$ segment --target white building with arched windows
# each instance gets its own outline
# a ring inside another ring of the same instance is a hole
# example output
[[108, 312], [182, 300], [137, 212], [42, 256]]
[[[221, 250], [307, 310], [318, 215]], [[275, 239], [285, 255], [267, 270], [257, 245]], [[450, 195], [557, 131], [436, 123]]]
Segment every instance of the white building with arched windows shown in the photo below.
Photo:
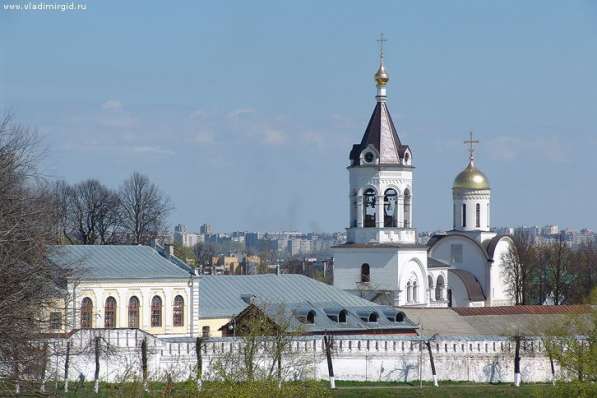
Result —
[[414, 200], [413, 179], [413, 155], [410, 147], [401, 142], [387, 106], [386, 88], [389, 78], [384, 66], [382, 55], [375, 77], [377, 87], [376, 104], [360, 144], [353, 145], [349, 158], [349, 224], [346, 244], [334, 247], [334, 286], [381, 303], [402, 306], [482, 306], [510, 304], [503, 278], [502, 255], [514, 244], [509, 237], [496, 235], [490, 228], [490, 204], [491, 192], [488, 180], [475, 166], [471, 140], [471, 155], [469, 165], [456, 177], [453, 187], [453, 230], [433, 237], [427, 245], [417, 244], [412, 214]]

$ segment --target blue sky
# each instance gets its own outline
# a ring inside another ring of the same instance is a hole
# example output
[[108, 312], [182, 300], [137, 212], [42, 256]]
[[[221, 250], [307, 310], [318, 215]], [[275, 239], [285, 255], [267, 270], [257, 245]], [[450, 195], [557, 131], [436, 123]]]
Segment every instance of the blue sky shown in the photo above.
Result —
[[114, 187], [135, 170], [145, 173], [162, 187], [176, 205], [170, 223], [185, 223], [194, 229], [206, 221], [219, 230], [292, 230], [339, 231], [348, 224], [348, 154], [352, 144], [359, 142], [374, 105], [375, 86], [371, 77], [377, 66], [377, 37], [382, 30], [386, 36], [386, 65], [390, 75], [389, 106], [403, 142], [412, 146], [415, 165], [414, 224], [421, 231], [451, 226], [451, 182], [467, 162], [464, 141], [471, 127], [481, 141], [476, 162], [489, 177], [493, 190], [493, 225], [508, 225], [557, 223], [564, 227], [596, 227], [597, 69], [597, 1], [390, 1], [386, 2], [314, 1], [129, 2], [88, 1], [86, 12], [11, 12], [0, 9], [0, 108], [10, 110], [19, 121], [37, 129], [47, 149], [43, 167], [49, 176], [74, 182], [93, 176]]

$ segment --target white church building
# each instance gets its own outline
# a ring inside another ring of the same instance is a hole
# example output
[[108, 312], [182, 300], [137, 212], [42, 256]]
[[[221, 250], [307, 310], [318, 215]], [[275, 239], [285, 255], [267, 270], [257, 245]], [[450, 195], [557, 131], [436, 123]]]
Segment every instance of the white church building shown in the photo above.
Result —
[[471, 146], [469, 164], [453, 181], [453, 230], [433, 236], [426, 245], [417, 244], [412, 212], [415, 197], [413, 187], [413, 156], [411, 148], [401, 142], [387, 106], [386, 88], [389, 78], [384, 66], [382, 50], [379, 68], [374, 77], [377, 85], [376, 104], [360, 144], [355, 144], [350, 152], [349, 179], [349, 224], [346, 244], [334, 247], [334, 286], [375, 301], [398, 306], [449, 307], [498, 306], [511, 304], [504, 282], [502, 256], [513, 244], [510, 237], [493, 233], [490, 225], [491, 191], [488, 179], [475, 165], [472, 136], [467, 142]]

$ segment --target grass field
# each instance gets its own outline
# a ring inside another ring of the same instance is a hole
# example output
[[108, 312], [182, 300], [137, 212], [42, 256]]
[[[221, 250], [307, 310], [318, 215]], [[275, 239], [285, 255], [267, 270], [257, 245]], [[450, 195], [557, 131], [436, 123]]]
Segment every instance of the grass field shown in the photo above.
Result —
[[[480, 397], [503, 398], [588, 398], [597, 397], [597, 387], [587, 384], [588, 388], [577, 388], [572, 384], [561, 384], [557, 387], [547, 384], [525, 384], [517, 388], [510, 384], [482, 384], [447, 382], [442, 383], [439, 388], [425, 383], [421, 389], [418, 384], [337, 381], [337, 390], [329, 390], [327, 382], [311, 383], [304, 395], [297, 389], [292, 390], [292, 397], [306, 398], [323, 396], [337, 398], [397, 398], [475, 398]], [[72, 382], [70, 391], [67, 395], [60, 391], [53, 393], [49, 391], [46, 395], [38, 395], [36, 386], [24, 386], [22, 397], [99, 398], [142, 398], [188, 398], [197, 397], [193, 383], [177, 383], [168, 387], [162, 384], [151, 384], [149, 393], [143, 393], [139, 384], [102, 384], [98, 395], [94, 394], [91, 382], [80, 385]], [[244, 397], [282, 397], [276, 387], [269, 390], [260, 386], [240, 386], [236, 385], [235, 389]], [[219, 384], [208, 394], [202, 394], [198, 396], [221, 397], [237, 397], [238, 395], [231, 390], [224, 387], [221, 393]], [[0, 397], [15, 396], [12, 386], [0, 383]], [[53, 390], [53, 386], [48, 385], [48, 390]]]

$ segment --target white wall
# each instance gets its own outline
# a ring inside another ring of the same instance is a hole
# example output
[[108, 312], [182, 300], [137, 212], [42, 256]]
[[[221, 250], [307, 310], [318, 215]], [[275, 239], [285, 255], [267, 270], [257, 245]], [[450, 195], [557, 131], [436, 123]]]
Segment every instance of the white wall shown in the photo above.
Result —
[[361, 264], [368, 263], [370, 267], [370, 287], [374, 289], [387, 290], [395, 290], [398, 285], [398, 256], [397, 249], [393, 248], [376, 248], [372, 249], [360, 248], [336, 248], [333, 253], [334, 259], [334, 287], [346, 290], [353, 290], [358, 288], [357, 284], [361, 279]]
[[[451, 265], [456, 268], [468, 271], [475, 275], [480, 282], [483, 289], [486, 294], [489, 283], [488, 263], [484, 252], [477, 243], [468, 238], [457, 235], [448, 235], [436, 243], [432, 248], [429, 254], [432, 257]], [[451, 262], [451, 244], [461, 244], [463, 247], [463, 260], [461, 264]]]
[[507, 253], [513, 243], [511, 239], [507, 237], [503, 237], [498, 243], [494, 252], [493, 262], [491, 265], [491, 280], [490, 293], [491, 305], [511, 305], [512, 301], [510, 296], [507, 291], [507, 285], [505, 281], [503, 255]]
[[[84, 281], [70, 287], [72, 301], [69, 305], [70, 309], [71, 329], [80, 328], [80, 313], [81, 301], [87, 296], [93, 301], [93, 315], [92, 328], [104, 328], [104, 314], [105, 300], [110, 296], [114, 297], [117, 303], [116, 318], [116, 327], [123, 328], [128, 328], [128, 309], [129, 299], [135, 295], [140, 301], [139, 313], [140, 317], [140, 328], [150, 333], [158, 335], [189, 335], [193, 328], [193, 333], [197, 333], [195, 325], [191, 329], [191, 322], [195, 322], [196, 317], [191, 315], [191, 290], [188, 279], [174, 280], [138, 280], [94, 281]], [[162, 300], [162, 327], [151, 327], [151, 299], [158, 294]], [[182, 327], [173, 327], [173, 303], [176, 295], [181, 295], [184, 300], [184, 323]], [[197, 295], [193, 296], [193, 307], [197, 308]]]
[[[392, 381], [418, 381], [420, 368], [423, 380], [431, 380], [428, 349], [415, 338], [392, 336], [336, 336], [334, 342], [333, 363], [336, 379], [345, 380]], [[506, 338], [494, 337], [443, 337], [431, 344], [439, 380], [446, 380], [480, 382], [513, 382], [514, 344]], [[184, 380], [193, 376], [196, 359], [194, 338], [178, 342], [170, 342], [166, 339], [147, 336], [149, 349], [148, 370], [151, 379], [164, 379], [169, 372], [174, 380]], [[128, 330], [113, 330], [102, 334], [104, 343], [108, 341], [114, 351], [109, 355], [100, 355], [100, 380], [105, 381], [122, 381], [128, 370], [128, 380], [140, 376], [140, 344], [145, 334]], [[326, 360], [321, 336], [311, 336], [296, 339], [292, 344], [294, 355], [301, 355], [311, 365], [297, 371], [305, 377], [327, 380], [328, 376]], [[545, 382], [551, 380], [549, 361], [539, 340], [526, 341], [521, 348], [521, 369], [523, 382]], [[81, 331], [71, 337], [70, 380], [76, 380], [82, 373], [88, 381], [93, 379], [95, 366], [93, 352], [89, 347], [94, 335], [91, 331]], [[210, 361], [226, 352], [238, 350], [242, 341], [232, 338], [221, 338], [208, 340], [204, 345], [203, 358], [204, 374], [210, 376]], [[61, 380], [64, 375], [65, 340], [51, 340], [47, 375], [58, 375]], [[561, 371], [556, 365], [556, 376]]]

